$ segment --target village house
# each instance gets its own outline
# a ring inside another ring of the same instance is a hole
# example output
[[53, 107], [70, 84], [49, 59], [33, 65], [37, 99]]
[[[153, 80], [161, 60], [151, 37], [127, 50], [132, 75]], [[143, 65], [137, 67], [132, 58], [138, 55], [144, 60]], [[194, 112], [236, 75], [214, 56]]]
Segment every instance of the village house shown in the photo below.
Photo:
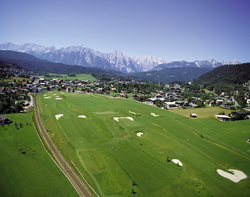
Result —
[[174, 102], [165, 102], [166, 107], [169, 109], [172, 109], [177, 108], [181, 105], [179, 105]]
[[215, 115], [215, 118], [219, 119], [221, 121], [225, 121], [223, 122], [228, 121], [230, 120], [230, 117], [225, 115]]
[[246, 112], [240, 111], [234, 111], [236, 112], [231, 112], [231, 116], [234, 117], [236, 114], [246, 116], [247, 115]]
[[74, 92], [75, 91], [74, 88], [67, 87], [66, 90], [66, 92]]
[[231, 108], [232, 105], [226, 102], [224, 102], [220, 105], [224, 108], [232, 109]]

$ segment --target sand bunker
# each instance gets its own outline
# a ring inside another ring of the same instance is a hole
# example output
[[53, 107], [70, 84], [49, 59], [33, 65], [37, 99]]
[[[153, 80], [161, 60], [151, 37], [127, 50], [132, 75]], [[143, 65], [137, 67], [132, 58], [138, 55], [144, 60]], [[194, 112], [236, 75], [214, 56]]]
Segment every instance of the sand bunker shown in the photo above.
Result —
[[129, 113], [133, 113], [131, 114], [135, 115], [135, 112], [129, 111]]
[[50, 96], [48, 97], [44, 97], [45, 99], [52, 98]]
[[160, 115], [157, 115], [153, 113], [150, 114], [156, 117]]
[[54, 98], [57, 100], [62, 100], [62, 98]]
[[54, 94], [52, 95], [56, 95], [58, 94]]
[[55, 116], [57, 120], [64, 115], [62, 114], [59, 114], [55, 115]]
[[117, 121], [119, 121], [119, 119], [128, 119], [132, 121], [134, 121], [132, 117], [114, 117], [113, 119]]
[[220, 169], [218, 169], [216, 170], [218, 174], [222, 176], [231, 180], [236, 183], [246, 178], [248, 177], [242, 172], [242, 171], [230, 169], [228, 171], [232, 172], [234, 174], [231, 174]]
[[144, 133], [139, 132], [138, 134], [137, 132], [137, 136], [141, 137], [140, 136]]
[[54, 96], [57, 97], [61, 97], [59, 96]]
[[42, 95], [45, 96], [47, 96], [47, 94]]
[[180, 160], [176, 159], [172, 159], [172, 163], [173, 161], [174, 163], [180, 165], [178, 166], [183, 166], [183, 165]]
[[84, 115], [80, 115], [77, 117], [82, 118], [86, 118], [86, 116]]

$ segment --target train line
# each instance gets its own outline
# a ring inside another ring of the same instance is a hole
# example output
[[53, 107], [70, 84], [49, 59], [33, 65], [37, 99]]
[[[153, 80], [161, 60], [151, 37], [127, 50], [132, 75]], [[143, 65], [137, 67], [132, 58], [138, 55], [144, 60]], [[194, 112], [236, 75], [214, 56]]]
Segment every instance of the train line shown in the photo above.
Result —
[[62, 169], [63, 171], [69, 179], [76, 189], [80, 196], [88, 197], [92, 197], [93, 196], [87, 187], [72, 169], [70, 165], [68, 164], [59, 151], [53, 143], [42, 123], [39, 111], [37, 100], [37, 95], [39, 94], [36, 94], [34, 99], [35, 115], [38, 127], [39, 127], [40, 133], [42, 136], [48, 148], [51, 152], [56, 161]]

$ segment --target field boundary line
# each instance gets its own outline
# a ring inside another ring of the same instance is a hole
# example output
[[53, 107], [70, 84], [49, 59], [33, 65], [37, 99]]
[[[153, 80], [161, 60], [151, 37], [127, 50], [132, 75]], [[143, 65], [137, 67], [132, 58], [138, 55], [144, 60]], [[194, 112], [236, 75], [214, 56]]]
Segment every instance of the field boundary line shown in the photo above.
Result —
[[182, 124], [187, 127], [189, 127], [189, 128], [198, 132], [216, 141], [233, 149], [248, 156], [250, 156], [250, 155], [246, 153], [231, 146], [227, 144], [212, 137], [198, 130], [193, 128], [193, 127], [187, 125], [175, 119], [173, 120]]
[[87, 181], [83, 176], [77, 167], [73, 162], [72, 160], [71, 162], [74, 166], [78, 172], [84, 180], [85, 182], [94, 193], [99, 197], [100, 197], [95, 191], [89, 184]]
[[38, 133], [38, 132], [34, 124], [34, 123], [33, 121], [33, 125], [35, 129], [39, 139], [41, 142], [41, 143], [43, 146], [45, 150], [52, 160], [60, 170], [65, 176], [69, 181], [79, 195], [80, 196], [81, 196], [77, 189], [76, 188], [68, 177], [56, 162], [47, 150], [39, 134]]

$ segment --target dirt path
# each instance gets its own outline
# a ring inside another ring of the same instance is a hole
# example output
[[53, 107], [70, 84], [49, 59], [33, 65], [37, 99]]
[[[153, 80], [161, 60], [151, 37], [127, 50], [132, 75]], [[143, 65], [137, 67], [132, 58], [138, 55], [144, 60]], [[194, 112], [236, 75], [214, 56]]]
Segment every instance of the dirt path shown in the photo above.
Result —
[[76, 174], [65, 160], [61, 154], [55, 146], [52, 141], [45, 129], [42, 123], [37, 102], [37, 96], [36, 94], [34, 101], [35, 107], [35, 111], [36, 119], [40, 132], [41, 135], [50, 151], [52, 152], [53, 156], [57, 162], [76, 189], [81, 196], [85, 196], [88, 197], [93, 196], [90, 192], [87, 187], [82, 181]]

